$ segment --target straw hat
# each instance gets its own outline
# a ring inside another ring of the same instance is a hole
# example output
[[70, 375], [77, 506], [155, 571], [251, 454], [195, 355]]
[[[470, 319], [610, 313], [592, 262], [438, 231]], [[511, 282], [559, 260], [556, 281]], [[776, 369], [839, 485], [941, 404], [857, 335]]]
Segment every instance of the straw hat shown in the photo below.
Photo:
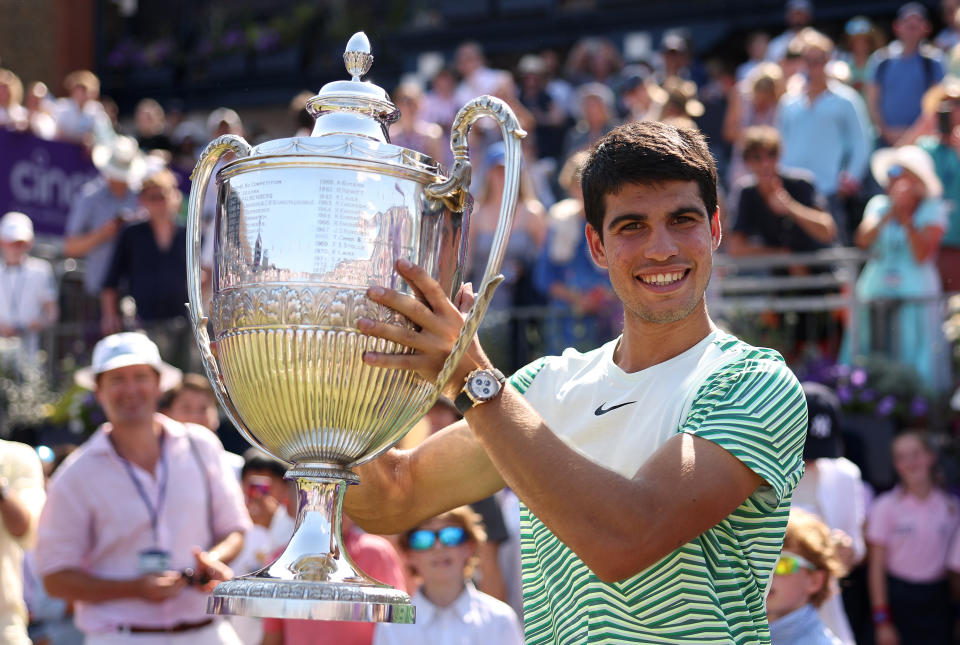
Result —
[[942, 184], [935, 171], [933, 161], [929, 154], [922, 149], [914, 145], [907, 145], [897, 148], [886, 148], [875, 151], [871, 159], [871, 171], [878, 184], [885, 189], [889, 183], [889, 173], [892, 167], [899, 166], [909, 171], [919, 178], [927, 189], [927, 197], [938, 197], [942, 195], [943, 189]]

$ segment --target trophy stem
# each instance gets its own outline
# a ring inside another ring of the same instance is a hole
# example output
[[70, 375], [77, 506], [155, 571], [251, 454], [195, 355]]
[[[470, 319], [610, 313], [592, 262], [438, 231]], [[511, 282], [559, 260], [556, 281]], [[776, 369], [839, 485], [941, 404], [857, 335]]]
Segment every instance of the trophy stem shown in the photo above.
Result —
[[342, 505], [347, 486], [359, 481], [353, 472], [334, 465], [298, 466], [287, 472], [286, 479], [296, 480], [298, 509], [294, 533], [281, 554], [270, 564], [259, 571], [220, 584], [213, 591], [207, 607], [207, 613], [300, 619], [412, 623], [415, 611], [408, 595], [368, 576], [352, 560], [346, 550], [342, 534]]

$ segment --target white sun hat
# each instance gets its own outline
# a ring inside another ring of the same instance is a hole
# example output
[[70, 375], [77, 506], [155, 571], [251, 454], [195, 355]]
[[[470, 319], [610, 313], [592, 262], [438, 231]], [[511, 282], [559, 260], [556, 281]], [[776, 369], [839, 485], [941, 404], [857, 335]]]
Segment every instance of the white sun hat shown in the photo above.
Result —
[[96, 389], [96, 376], [111, 370], [134, 365], [147, 365], [153, 368], [160, 374], [160, 389], [166, 391], [178, 385], [182, 379], [182, 371], [166, 363], [161, 358], [157, 345], [144, 334], [137, 332], [121, 332], [103, 338], [94, 347], [91, 366], [78, 370], [74, 376], [75, 382], [82, 387], [92, 390]]
[[927, 152], [915, 145], [906, 145], [895, 148], [884, 148], [876, 151], [871, 158], [871, 171], [878, 184], [885, 189], [889, 182], [889, 173], [892, 168], [899, 166], [909, 171], [920, 179], [927, 189], [927, 197], [941, 197], [943, 190], [942, 184], [936, 173], [932, 158]]
[[118, 136], [109, 144], [96, 145], [91, 154], [93, 163], [104, 177], [111, 180], [127, 183], [133, 189], [137, 190], [146, 170], [146, 163], [143, 155], [136, 140], [126, 136]]

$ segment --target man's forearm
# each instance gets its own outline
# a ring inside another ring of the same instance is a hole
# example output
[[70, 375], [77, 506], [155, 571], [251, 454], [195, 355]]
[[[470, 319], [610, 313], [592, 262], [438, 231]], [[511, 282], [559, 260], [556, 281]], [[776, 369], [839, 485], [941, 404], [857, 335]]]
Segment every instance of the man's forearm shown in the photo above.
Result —
[[[498, 399], [467, 412], [467, 419], [501, 476], [528, 508], [601, 579], [608, 582], [622, 580], [646, 568], [716, 524], [732, 512], [764, 481], [733, 455], [708, 440], [681, 433], [663, 445], [629, 478], [588, 459], [561, 440], [518, 392], [508, 387]], [[716, 487], [716, 481], [725, 481], [725, 487]]]
[[6, 493], [0, 503], [0, 516], [4, 527], [13, 537], [18, 538], [22, 537], [27, 534], [33, 521], [29, 511], [13, 490], [8, 488]]
[[95, 603], [130, 598], [140, 598], [138, 579], [120, 579], [116, 580], [100, 578], [79, 570], [71, 569], [66, 569], [49, 574], [43, 578], [44, 587], [49, 595], [70, 602], [82, 602]]
[[242, 549], [244, 541], [244, 536], [242, 532], [238, 531], [234, 531], [210, 549], [208, 550], [208, 554], [214, 557], [224, 563], [229, 564], [239, 554]]

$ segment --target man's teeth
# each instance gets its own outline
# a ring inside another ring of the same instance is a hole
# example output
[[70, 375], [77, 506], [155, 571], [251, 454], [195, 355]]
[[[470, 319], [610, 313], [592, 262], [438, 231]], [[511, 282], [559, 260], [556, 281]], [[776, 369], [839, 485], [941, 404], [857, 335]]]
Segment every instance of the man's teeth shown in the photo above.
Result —
[[660, 285], [665, 285], [673, 283], [683, 278], [685, 272], [673, 272], [671, 273], [666, 273], [644, 276], [640, 276], [640, 279], [647, 284]]

